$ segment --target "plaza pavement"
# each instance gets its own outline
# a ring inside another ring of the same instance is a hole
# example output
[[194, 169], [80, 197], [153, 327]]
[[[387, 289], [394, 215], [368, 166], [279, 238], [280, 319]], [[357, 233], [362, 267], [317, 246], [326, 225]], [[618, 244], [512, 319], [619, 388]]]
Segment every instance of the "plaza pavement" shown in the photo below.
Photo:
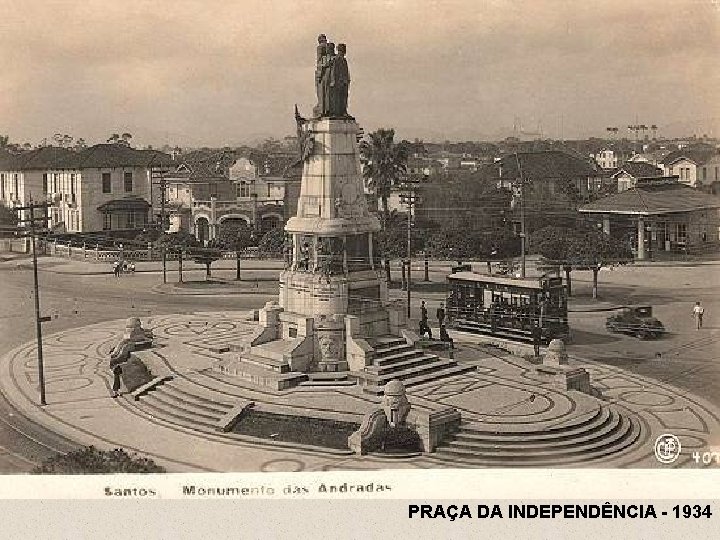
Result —
[[[79, 443], [103, 448], [122, 447], [151, 457], [172, 471], [279, 471], [446, 467], [454, 465], [430, 455], [401, 460], [369, 456], [360, 457], [305, 447], [290, 448], [266, 441], [260, 443], [187, 429], [142, 411], [142, 402], [133, 402], [128, 395], [112, 400], [109, 389], [111, 378], [107, 365], [109, 351], [123, 333], [124, 320], [114, 320], [52, 334], [45, 338], [45, 366], [48, 406], [38, 406], [36, 350], [33, 344], [26, 344], [9, 352], [0, 361], [0, 389], [19, 411], [50, 430]], [[415, 408], [457, 407], [466, 421], [559, 425], [578, 411], [587, 411], [594, 401], [577, 392], [561, 392], [535, 379], [528, 365], [509, 355], [493, 353], [477, 345], [470, 336], [461, 346], [456, 359], [476, 365], [478, 372], [409, 389], [409, 398]], [[641, 442], [628, 453], [593, 465], [598, 466], [653, 467], [652, 444], [656, 436], [667, 431], [681, 436], [686, 452], [674, 466], [691, 466], [690, 451], [720, 447], [720, 413], [712, 404], [673, 387], [602, 364], [577, 359], [573, 362], [589, 370], [593, 385], [601, 391], [607, 403], [636, 414], [642, 426]], [[245, 311], [154, 316], [143, 321], [156, 332], [159, 351], [180, 382], [198, 393], [199, 398], [213, 398], [213, 392], [199, 385], [214, 360], [202, 344], [231, 341], [250, 330], [252, 323]], [[326, 409], [359, 418], [377, 405], [377, 399], [363, 394], [355, 387], [327, 390], [296, 389], [278, 394], [241, 383], [230, 390], [230, 398], [306, 410]]]

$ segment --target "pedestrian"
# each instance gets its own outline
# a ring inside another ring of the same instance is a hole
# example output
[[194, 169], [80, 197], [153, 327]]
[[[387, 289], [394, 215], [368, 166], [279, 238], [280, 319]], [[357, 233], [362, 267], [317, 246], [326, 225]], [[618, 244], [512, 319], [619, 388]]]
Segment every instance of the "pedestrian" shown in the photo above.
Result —
[[112, 390], [112, 398], [116, 398], [119, 396], [119, 392], [121, 387], [121, 382], [122, 368], [120, 362], [112, 368], [113, 377]]
[[425, 303], [425, 301], [421, 301], [421, 315], [419, 327], [420, 329], [420, 335], [423, 336], [427, 333], [428, 339], [432, 339], [432, 334], [431, 329], [429, 325], [428, 318], [428, 312]]
[[694, 318], [696, 323], [696, 329], [699, 330], [703, 327], [703, 321], [704, 309], [701, 305], [701, 301], [697, 301], [694, 306], [692, 312]]
[[425, 301], [421, 301], [421, 321], [425, 321], [426, 324], [428, 320], [428, 314], [427, 309], [425, 303]]
[[454, 345], [454, 340], [450, 337], [444, 324], [439, 327], [440, 328], [439, 332], [440, 340], [449, 344], [449, 348], [453, 349]]
[[436, 316], [440, 327], [444, 326], [445, 317], [445, 313], [444, 304], [442, 301], [436, 311]]
[[498, 315], [498, 311], [499, 307], [498, 306], [497, 301], [493, 301], [490, 307], [490, 314], [489, 312], [490, 320], [490, 332], [494, 335], [497, 329]]
[[540, 356], [541, 335], [541, 329], [539, 323], [535, 321], [532, 328], [532, 339], [534, 352], [534, 356], [537, 360]]
[[129, 265], [129, 270], [130, 274], [134, 274], [135, 272], [135, 267], [134, 263], [131, 262]]
[[115, 261], [113, 265], [113, 271], [116, 278], [118, 278], [120, 273], [120, 263], [117, 261]]

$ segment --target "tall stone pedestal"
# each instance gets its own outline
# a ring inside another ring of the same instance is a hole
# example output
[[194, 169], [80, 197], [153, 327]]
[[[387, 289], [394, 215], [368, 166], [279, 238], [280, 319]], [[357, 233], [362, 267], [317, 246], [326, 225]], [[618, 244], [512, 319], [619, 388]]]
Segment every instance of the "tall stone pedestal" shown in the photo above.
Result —
[[280, 275], [279, 305], [269, 305], [261, 312], [260, 323], [265, 329], [254, 338], [249, 348], [240, 357], [260, 364], [265, 357], [268, 367], [285, 361], [294, 372], [348, 372], [350, 357], [356, 358], [363, 346], [362, 339], [387, 335], [397, 328], [397, 316], [391, 316], [386, 284], [383, 280], [378, 257], [374, 245], [374, 236], [381, 228], [378, 218], [368, 211], [361, 172], [358, 145], [359, 126], [350, 117], [341, 119], [321, 118], [304, 123], [304, 146], [309, 150], [303, 165], [302, 181], [297, 213], [284, 227], [292, 240], [286, 258], [286, 268]]

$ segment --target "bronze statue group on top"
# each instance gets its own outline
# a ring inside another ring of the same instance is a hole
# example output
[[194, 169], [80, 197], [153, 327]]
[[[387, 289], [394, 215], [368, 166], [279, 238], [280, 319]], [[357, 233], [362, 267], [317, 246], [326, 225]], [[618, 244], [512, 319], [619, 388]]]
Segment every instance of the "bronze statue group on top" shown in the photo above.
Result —
[[334, 118], [344, 118], [349, 116], [347, 112], [348, 92], [350, 81], [348, 65], [345, 57], [346, 53], [346, 45], [342, 43], [337, 45], [337, 52], [334, 43], [329, 43], [325, 35], [321, 34], [318, 38], [315, 79], [318, 102], [314, 110], [314, 117], [319, 118], [325, 117]]

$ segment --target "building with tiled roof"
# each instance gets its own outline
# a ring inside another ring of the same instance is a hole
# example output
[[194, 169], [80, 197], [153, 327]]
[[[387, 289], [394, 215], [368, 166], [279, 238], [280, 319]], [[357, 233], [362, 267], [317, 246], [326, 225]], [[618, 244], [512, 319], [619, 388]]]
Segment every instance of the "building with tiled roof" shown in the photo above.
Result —
[[630, 161], [623, 164], [611, 175], [617, 185], [617, 191], [620, 192], [635, 187], [638, 178], [653, 177], [662, 175], [663, 170], [650, 163], [638, 161], [634, 162]]
[[[23, 206], [31, 200], [40, 201], [47, 200], [55, 203], [50, 212], [50, 224], [51, 228], [74, 232], [143, 228], [154, 217], [150, 215], [150, 209], [155, 205], [151, 171], [156, 168], [166, 168], [173, 163], [169, 155], [153, 150], [138, 150], [122, 144], [99, 144], [79, 151], [58, 147], [48, 146], [0, 159], [0, 198], [7, 206]], [[135, 202], [129, 205], [122, 203], [126, 198], [135, 201], [139, 199], [146, 201], [141, 210]]]
[[638, 259], [644, 259], [655, 254], [677, 251], [684, 252], [705, 251], [709, 248], [716, 248], [720, 245], [717, 224], [720, 219], [720, 197], [697, 190], [679, 182], [678, 177], [657, 176], [650, 178], [638, 178], [635, 187], [590, 203], [579, 208], [580, 213], [590, 217], [600, 225], [606, 233], [631, 241]]
[[556, 150], [534, 152], [524, 152], [506, 155], [491, 166], [496, 169], [497, 186], [512, 190], [514, 196], [512, 221], [516, 232], [520, 230], [520, 217], [521, 199], [524, 199], [526, 232], [530, 232], [551, 223], [571, 225], [577, 216], [576, 209], [578, 204], [589, 199], [603, 188], [608, 181], [607, 175], [589, 159]]
[[251, 153], [250, 157], [238, 157], [226, 152], [196, 152], [183, 157], [176, 169], [166, 177], [168, 210], [171, 231], [185, 230], [193, 234], [202, 242], [216, 238], [225, 223], [240, 222], [261, 232], [281, 226], [290, 216], [294, 215], [299, 195], [300, 173], [297, 156], [282, 154]]
[[678, 175], [680, 182], [695, 188], [702, 188], [720, 180], [720, 163], [718, 159], [718, 149], [703, 144], [702, 146], [690, 147], [672, 152], [665, 157], [662, 162], [664, 176]]

